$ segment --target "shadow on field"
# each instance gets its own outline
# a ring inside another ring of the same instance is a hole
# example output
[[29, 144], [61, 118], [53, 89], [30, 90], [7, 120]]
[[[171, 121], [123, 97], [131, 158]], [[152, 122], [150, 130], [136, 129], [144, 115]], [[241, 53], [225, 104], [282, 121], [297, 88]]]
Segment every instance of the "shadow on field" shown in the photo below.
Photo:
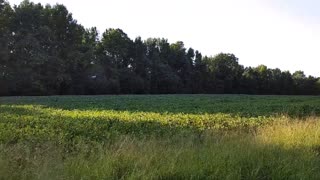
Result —
[[291, 117], [297, 117], [320, 116], [320, 96], [266, 96], [244, 95], [122, 95], [120, 96], [57, 96], [35, 97], [0, 97], [0, 104], [9, 105], [40, 105], [51, 108], [70, 110], [111, 110], [118, 111], [141, 112], [170, 113], [201, 114], [211, 114], [222, 113], [235, 115], [239, 115], [245, 117], [271, 116], [278, 115], [287, 115]]

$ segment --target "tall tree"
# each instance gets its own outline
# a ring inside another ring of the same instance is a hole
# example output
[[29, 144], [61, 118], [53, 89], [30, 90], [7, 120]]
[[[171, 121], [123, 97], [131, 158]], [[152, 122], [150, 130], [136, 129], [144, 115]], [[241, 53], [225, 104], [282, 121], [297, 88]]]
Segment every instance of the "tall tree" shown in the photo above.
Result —
[[120, 29], [107, 29], [100, 39], [96, 28], [86, 29], [75, 20], [65, 6], [59, 4], [52, 6], [48, 5], [44, 6], [25, 0], [20, 5], [12, 7], [6, 0], [0, 0], [0, 95], [39, 95], [62, 94], [114, 94], [121, 93], [125, 94], [138, 93], [238, 93], [261, 94], [320, 94], [319, 78], [305, 75], [301, 70], [292, 74], [287, 71], [283, 72], [279, 69], [269, 69], [264, 64], [254, 68], [250, 67], [245, 68], [239, 64], [236, 55], [221, 53], [213, 57], [202, 57], [201, 53], [191, 48], [187, 49], [182, 41], [170, 43], [165, 38], [150, 38], [144, 41], [139, 37], [133, 41]]
[[101, 45], [103, 49], [103, 53], [111, 58], [115, 67], [120, 69], [123, 68], [127, 68], [132, 62], [131, 56], [133, 44], [132, 40], [128, 37], [126, 33], [125, 33], [120, 29], [107, 29], [103, 34], [102, 36]]
[[147, 48], [146, 46], [141, 39], [141, 37], [137, 37], [134, 42], [134, 52], [132, 66], [133, 70], [137, 77], [137, 81], [138, 80], [142, 81], [140, 85], [142, 91], [138, 93], [149, 93], [150, 91], [149, 87], [150, 87], [151, 64], [150, 60], [147, 56], [146, 51], [147, 53]]
[[11, 23], [11, 19], [13, 15], [13, 10], [8, 2], [3, 0], [0, 0], [0, 95], [6, 95], [10, 94], [9, 87], [9, 82], [10, 70], [8, 66], [8, 63], [10, 55], [10, 48], [11, 38], [12, 34], [10, 30]]
[[232, 54], [227, 54], [221, 53], [211, 58], [207, 58], [206, 62], [209, 70], [212, 75], [214, 76], [215, 86], [215, 91], [218, 93], [234, 93], [238, 91], [240, 84], [239, 82], [241, 78], [241, 74], [243, 73], [243, 68], [238, 62], [238, 58], [237, 58]]
[[205, 62], [203, 62], [202, 54], [198, 51], [195, 51], [194, 66], [194, 70], [192, 79], [193, 93], [204, 93], [206, 92], [205, 88], [206, 82], [207, 81], [206, 78], [207, 77], [206, 70], [206, 66]]

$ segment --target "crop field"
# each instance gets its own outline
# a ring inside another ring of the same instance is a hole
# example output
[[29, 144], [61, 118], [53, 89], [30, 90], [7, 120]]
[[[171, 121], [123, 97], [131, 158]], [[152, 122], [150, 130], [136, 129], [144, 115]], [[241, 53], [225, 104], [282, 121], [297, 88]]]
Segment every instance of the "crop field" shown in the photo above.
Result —
[[320, 179], [320, 96], [260, 96], [238, 95], [123, 95], [121, 96], [61, 96], [39, 97], [0, 97], [0, 179], [159, 179], [307, 179]]

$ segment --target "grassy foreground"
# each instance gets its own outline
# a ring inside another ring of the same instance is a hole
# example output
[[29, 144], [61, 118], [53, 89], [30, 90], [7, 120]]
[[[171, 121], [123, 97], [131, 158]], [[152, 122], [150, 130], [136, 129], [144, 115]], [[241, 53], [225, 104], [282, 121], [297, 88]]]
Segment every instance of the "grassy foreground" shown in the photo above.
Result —
[[32, 97], [0, 97], [0, 179], [320, 179], [320, 97], [274, 96], [216, 95], [166, 95], [164, 96], [74, 96]]

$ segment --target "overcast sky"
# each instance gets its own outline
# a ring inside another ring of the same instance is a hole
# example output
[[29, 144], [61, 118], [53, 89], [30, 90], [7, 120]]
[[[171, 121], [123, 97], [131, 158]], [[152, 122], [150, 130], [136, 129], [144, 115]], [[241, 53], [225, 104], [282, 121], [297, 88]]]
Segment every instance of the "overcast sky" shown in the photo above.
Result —
[[[88, 1], [70, 0], [33, 0], [33, 2], [39, 2], [43, 4], [64, 4], [78, 21], [78, 22], [86, 27], [96, 26], [101, 34], [107, 28], [121, 28], [133, 39], [139, 35], [144, 39], [151, 37], [163, 37], [168, 39], [172, 43], [179, 40], [183, 41], [187, 48], [191, 46], [206, 55], [214, 55], [220, 52], [233, 53], [239, 58], [240, 64], [247, 66], [256, 66], [262, 64], [266, 65], [270, 68], [278, 68], [291, 71], [302, 70], [308, 75], [320, 76], [320, 0], [92, 0]], [[22, 0], [8, 0], [12, 4], [19, 4]]]

